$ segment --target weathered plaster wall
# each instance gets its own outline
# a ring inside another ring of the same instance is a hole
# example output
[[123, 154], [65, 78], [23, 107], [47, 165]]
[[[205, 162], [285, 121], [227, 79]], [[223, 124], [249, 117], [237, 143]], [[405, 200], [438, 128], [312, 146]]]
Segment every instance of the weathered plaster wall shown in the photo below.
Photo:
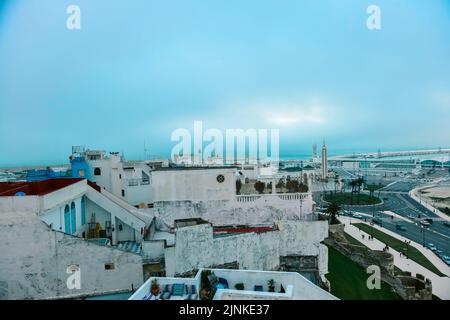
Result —
[[[235, 169], [229, 168], [219, 168], [215, 169], [169, 170], [157, 170], [151, 172], [152, 177], [153, 201], [177, 201], [192, 200], [196, 201], [217, 200], [226, 200], [231, 198], [236, 194], [235, 175]], [[221, 182], [216, 179], [221, 174], [225, 179]]]
[[160, 261], [164, 260], [165, 245], [165, 241], [163, 240], [155, 240], [153, 241], [143, 241], [142, 244], [142, 251], [144, 260], [149, 261]]
[[319, 244], [328, 235], [328, 226], [326, 221], [316, 221], [312, 222], [302, 221], [285, 221], [279, 224], [279, 231], [259, 233], [250, 233], [221, 237], [213, 237], [212, 227], [208, 224], [182, 228], [178, 229], [176, 233], [176, 246], [171, 252], [166, 251], [166, 271], [168, 276], [184, 273], [194, 269], [232, 262], [236, 261], [241, 269], [270, 270], [276, 270], [280, 264], [280, 256], [293, 255], [299, 255], [318, 256], [319, 274], [324, 276], [328, 271], [328, 252], [326, 246]]
[[299, 200], [282, 200], [275, 196], [267, 195], [253, 201], [243, 202], [239, 202], [235, 200], [200, 201], [201, 202], [185, 201], [167, 201], [154, 203], [153, 213], [155, 214], [157, 227], [162, 230], [166, 230], [173, 225], [173, 221], [177, 219], [196, 218], [201, 218], [210, 222], [216, 226], [237, 224], [242, 225], [270, 224], [280, 220], [298, 220], [302, 219], [308, 214], [312, 213], [313, 201], [310, 195], [306, 196], [301, 205]]
[[[98, 292], [120, 289], [131, 289], [131, 286], [138, 287], [143, 281], [142, 260], [141, 256], [108, 247], [103, 247], [63, 233], [52, 230], [32, 212], [9, 212], [0, 211], [0, 233], [1, 237], [0, 246], [0, 299], [39, 299], [60, 296]], [[67, 279], [70, 275], [66, 273], [67, 267], [73, 264], [79, 265], [81, 272], [81, 290], [68, 290], [66, 283]], [[105, 270], [105, 263], [114, 263], [114, 270]]]

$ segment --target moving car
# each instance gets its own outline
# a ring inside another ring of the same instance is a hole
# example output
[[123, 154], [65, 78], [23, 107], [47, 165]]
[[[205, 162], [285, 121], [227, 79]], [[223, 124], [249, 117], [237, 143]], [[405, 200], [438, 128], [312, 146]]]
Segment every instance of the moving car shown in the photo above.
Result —
[[352, 211], [345, 210], [344, 213], [346, 215], [351, 217], [355, 215], [354, 214]]
[[430, 250], [435, 251], [437, 250], [437, 247], [432, 243], [428, 243], [427, 246]]
[[434, 223], [433, 222], [433, 219], [431, 218], [424, 218], [426, 219], [422, 219], [430, 224]]
[[449, 227], [450, 227], [450, 222], [448, 221], [444, 221], [443, 224], [444, 226]]
[[430, 225], [430, 223], [424, 220], [423, 220], [420, 222], [422, 226], [427, 227], [431, 226]]
[[373, 223], [381, 225], [382, 221], [382, 219], [377, 217], [378, 218], [373, 218], [372, 221]]
[[402, 231], [406, 231], [406, 230], [405, 226], [398, 224], [396, 224], [396, 229]]

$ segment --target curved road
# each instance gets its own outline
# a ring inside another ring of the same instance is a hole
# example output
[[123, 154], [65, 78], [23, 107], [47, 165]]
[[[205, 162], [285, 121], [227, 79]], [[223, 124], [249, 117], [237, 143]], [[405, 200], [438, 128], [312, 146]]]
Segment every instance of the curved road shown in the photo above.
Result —
[[[445, 226], [441, 218], [410, 197], [406, 191], [383, 191], [379, 192], [379, 196], [383, 199], [384, 203], [380, 205], [367, 207], [368, 206], [342, 206], [342, 209], [366, 214], [368, 219], [372, 216], [376, 216], [382, 218], [382, 226], [387, 229], [397, 233], [411, 240], [420, 244], [425, 244], [432, 243], [447, 256], [450, 256], [450, 227]], [[424, 218], [433, 218], [433, 223], [427, 228], [423, 228], [418, 221]], [[383, 211], [391, 211], [405, 218], [411, 222], [406, 221], [403, 219], [383, 213]], [[396, 229], [397, 224], [404, 226], [407, 231], [401, 231]], [[316, 203], [320, 203], [320, 194], [314, 195]]]

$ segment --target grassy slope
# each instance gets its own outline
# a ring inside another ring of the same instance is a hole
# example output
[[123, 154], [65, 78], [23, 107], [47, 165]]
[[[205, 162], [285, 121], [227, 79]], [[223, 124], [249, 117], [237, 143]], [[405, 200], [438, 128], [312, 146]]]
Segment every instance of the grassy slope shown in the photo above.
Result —
[[365, 247], [367, 247], [359, 241], [357, 240], [353, 237], [346, 233], [345, 232], [345, 237], [349, 243], [353, 245], [357, 245]]
[[442, 277], [447, 276], [440, 272], [420, 251], [414, 247], [406, 244], [402, 241], [390, 236], [383, 232], [365, 224], [361, 223], [352, 224], [359, 228], [363, 231], [371, 235], [395, 250], [403, 252], [406, 246], [408, 246], [408, 257], [419, 264], [431, 271], [437, 275]]
[[338, 193], [336, 194], [328, 194], [324, 196], [324, 200], [328, 202], [334, 202], [340, 205], [363, 205], [376, 204], [381, 203], [381, 199], [377, 197], [373, 196], [372, 197], [366, 194], [361, 193], [360, 195], [356, 194], [356, 192], [353, 196], [353, 200], [351, 194], [352, 193]]
[[401, 298], [396, 293], [392, 291], [391, 287], [387, 284], [383, 282], [380, 290], [369, 290], [366, 285], [366, 281], [369, 276], [362, 267], [345, 256], [329, 245], [328, 249], [329, 257], [328, 256], [329, 273], [326, 277], [331, 282], [331, 293], [337, 297], [344, 300], [396, 300]]

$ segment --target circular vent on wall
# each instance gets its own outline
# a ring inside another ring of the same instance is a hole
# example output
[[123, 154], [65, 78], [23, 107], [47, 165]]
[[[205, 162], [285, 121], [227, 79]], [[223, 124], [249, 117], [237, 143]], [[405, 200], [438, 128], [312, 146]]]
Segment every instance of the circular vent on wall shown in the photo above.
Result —
[[217, 182], [222, 183], [223, 183], [225, 179], [224, 175], [221, 175], [221, 174], [216, 177]]

